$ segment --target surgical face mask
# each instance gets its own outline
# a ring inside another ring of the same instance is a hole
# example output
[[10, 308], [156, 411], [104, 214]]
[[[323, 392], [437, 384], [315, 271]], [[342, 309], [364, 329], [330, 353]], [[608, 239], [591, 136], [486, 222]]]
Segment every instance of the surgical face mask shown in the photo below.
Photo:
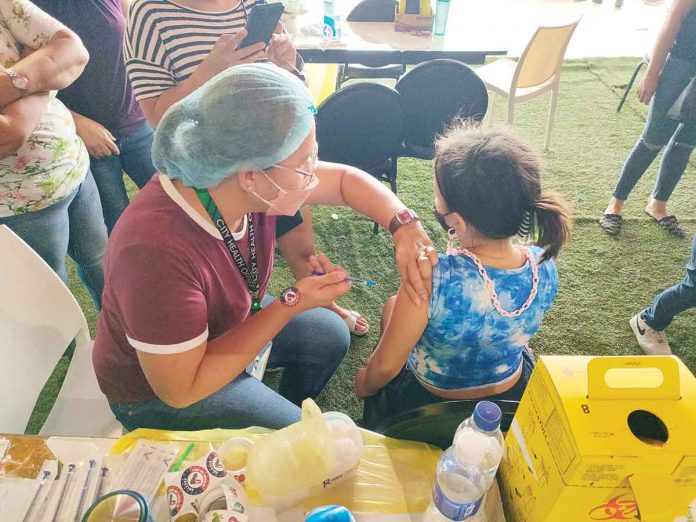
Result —
[[265, 171], [261, 172], [278, 191], [278, 195], [271, 200], [266, 200], [255, 192], [252, 192], [257, 198], [269, 206], [266, 212], [267, 215], [276, 216], [281, 215], [292, 216], [301, 208], [311, 193], [320, 182], [316, 175], [297, 171], [297, 173], [310, 176], [309, 180], [305, 186], [299, 189], [291, 190], [286, 190], [278, 185], [267, 175]]

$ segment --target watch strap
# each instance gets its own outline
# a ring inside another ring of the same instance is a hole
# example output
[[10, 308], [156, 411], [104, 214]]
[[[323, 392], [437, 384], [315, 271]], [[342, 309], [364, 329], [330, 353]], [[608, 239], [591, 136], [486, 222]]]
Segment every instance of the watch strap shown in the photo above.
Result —
[[392, 235], [400, 228], [405, 225], [415, 222], [420, 221], [420, 219], [415, 212], [410, 209], [405, 209], [398, 212], [391, 220], [389, 224], [389, 231]]

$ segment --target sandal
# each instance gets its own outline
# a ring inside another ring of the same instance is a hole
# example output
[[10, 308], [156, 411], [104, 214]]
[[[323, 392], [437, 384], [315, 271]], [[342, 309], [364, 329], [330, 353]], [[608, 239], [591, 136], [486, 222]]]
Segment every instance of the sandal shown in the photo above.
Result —
[[368, 333], [369, 329], [369, 323], [364, 330], [359, 330], [357, 324], [359, 319], [364, 319], [366, 324], [367, 322], [365, 319], [359, 312], [352, 310], [346, 310], [348, 314], [346, 317], [342, 317], [349, 329], [350, 333], [358, 337], [364, 336]]
[[679, 238], [685, 238], [686, 234], [685, 230], [682, 226], [678, 221], [675, 215], [669, 215], [663, 218], [658, 219], [653, 216], [646, 211], [646, 214], [658, 224], [663, 229]]
[[619, 234], [622, 228], [623, 222], [623, 216], [616, 214], [603, 214], [599, 221], [599, 225], [608, 235], [615, 236]]

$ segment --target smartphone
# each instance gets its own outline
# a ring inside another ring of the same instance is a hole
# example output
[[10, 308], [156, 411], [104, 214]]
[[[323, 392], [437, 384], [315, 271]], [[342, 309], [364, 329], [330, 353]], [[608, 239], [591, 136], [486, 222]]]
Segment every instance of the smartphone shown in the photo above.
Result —
[[279, 2], [277, 3], [260, 4], [254, 5], [249, 15], [246, 27], [248, 34], [240, 44], [238, 48], [243, 48], [261, 42], [267, 44], [270, 42], [271, 38], [284, 10], [283, 4]]

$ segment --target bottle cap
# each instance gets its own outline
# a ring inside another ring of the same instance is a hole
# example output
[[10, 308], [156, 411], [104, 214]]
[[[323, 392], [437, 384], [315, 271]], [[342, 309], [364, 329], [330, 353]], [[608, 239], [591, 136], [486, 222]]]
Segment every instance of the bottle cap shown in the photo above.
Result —
[[480, 401], [475, 407], [473, 417], [474, 422], [479, 429], [486, 431], [494, 431], [500, 427], [502, 416], [502, 412], [498, 405], [489, 401]]
[[342, 506], [325, 506], [316, 509], [309, 513], [304, 522], [355, 522], [355, 520], [348, 509]]

